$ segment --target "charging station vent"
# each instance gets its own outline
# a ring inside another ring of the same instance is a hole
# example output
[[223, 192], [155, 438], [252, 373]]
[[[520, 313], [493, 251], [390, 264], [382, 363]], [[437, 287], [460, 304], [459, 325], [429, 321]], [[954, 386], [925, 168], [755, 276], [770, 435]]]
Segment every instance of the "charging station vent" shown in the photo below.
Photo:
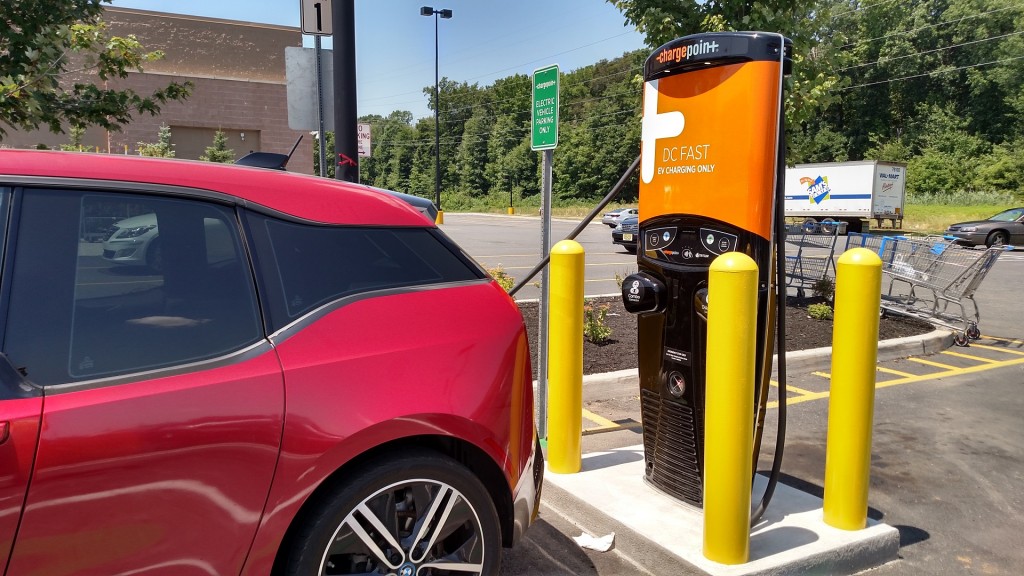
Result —
[[698, 447], [702, 442], [703, 419], [701, 414], [695, 414], [689, 405], [668, 399], [653, 391], [641, 389], [641, 401], [647, 481], [671, 496], [698, 507], [702, 507], [702, 475], [701, 460], [698, 454]]

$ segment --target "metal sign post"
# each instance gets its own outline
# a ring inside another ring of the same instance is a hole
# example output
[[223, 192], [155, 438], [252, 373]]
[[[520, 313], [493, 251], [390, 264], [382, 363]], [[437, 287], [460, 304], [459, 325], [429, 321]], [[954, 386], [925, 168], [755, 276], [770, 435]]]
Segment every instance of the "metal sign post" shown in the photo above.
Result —
[[[542, 166], [542, 256], [547, 256], [551, 249], [551, 206], [553, 149], [557, 147], [558, 117], [559, 67], [556, 65], [534, 70], [531, 111], [532, 125], [531, 150], [543, 151]], [[547, 438], [547, 421], [548, 313], [549, 269], [545, 267], [542, 272], [541, 283], [541, 295], [539, 305], [539, 332], [537, 409], [538, 433], [541, 438]]]

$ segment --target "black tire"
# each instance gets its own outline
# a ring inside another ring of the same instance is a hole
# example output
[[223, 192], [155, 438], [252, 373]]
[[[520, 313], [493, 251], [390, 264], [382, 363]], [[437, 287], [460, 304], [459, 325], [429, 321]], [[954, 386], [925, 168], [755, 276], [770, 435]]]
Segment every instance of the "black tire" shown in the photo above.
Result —
[[989, 234], [986, 239], [986, 247], [1001, 246], [1008, 244], [1008, 235], [1005, 231], [997, 230]]
[[976, 324], [971, 323], [967, 329], [965, 333], [967, 337], [971, 340], [976, 340], [980, 339], [981, 335], [980, 330]]
[[625, 246], [626, 251], [631, 254], [636, 254], [637, 252], [637, 248], [636, 244], [631, 246]]
[[958, 332], [954, 332], [953, 337], [953, 342], [955, 346], [962, 347], [969, 347], [969, 340], [968, 336], [964, 333]]
[[821, 222], [820, 230], [822, 234], [830, 235], [834, 235], [836, 232], [839, 223], [831, 218], [824, 218]]
[[817, 224], [817, 220], [810, 217], [806, 217], [803, 221], [801, 225], [803, 232], [807, 234], [812, 234], [815, 230], [815, 225]]
[[[457, 574], [461, 576], [498, 574], [501, 557], [501, 540], [498, 516], [493, 502], [480, 481], [470, 470], [454, 461], [435, 452], [420, 455], [391, 457], [375, 460], [356, 477], [336, 487], [309, 508], [309, 514], [291, 541], [291, 547], [277, 565], [275, 573], [293, 576], [337, 574], [391, 574], [418, 573], [436, 561], [465, 564], [466, 570], [451, 571], [434, 567], [428, 571], [433, 575]], [[421, 526], [428, 529], [418, 538]], [[390, 542], [399, 543], [397, 550]]]

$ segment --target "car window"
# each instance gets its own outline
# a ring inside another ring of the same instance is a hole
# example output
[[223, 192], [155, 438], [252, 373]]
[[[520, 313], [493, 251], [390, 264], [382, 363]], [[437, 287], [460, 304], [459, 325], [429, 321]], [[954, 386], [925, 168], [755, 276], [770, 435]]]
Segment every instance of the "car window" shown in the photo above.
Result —
[[10, 311], [4, 347], [14, 363], [27, 370], [30, 380], [43, 385], [77, 381], [179, 365], [220, 356], [256, 342], [263, 335], [251, 275], [241, 247], [234, 211], [224, 206], [196, 201], [132, 195], [30, 189], [23, 194], [18, 217]]
[[286, 221], [266, 216], [252, 214], [254, 241], [262, 258], [260, 265], [268, 286], [277, 296], [270, 305], [275, 329], [282, 327], [295, 318], [339, 298], [363, 292], [438, 283], [481, 279], [482, 275], [475, 267], [450, 249], [427, 228], [380, 228], [316, 225]]

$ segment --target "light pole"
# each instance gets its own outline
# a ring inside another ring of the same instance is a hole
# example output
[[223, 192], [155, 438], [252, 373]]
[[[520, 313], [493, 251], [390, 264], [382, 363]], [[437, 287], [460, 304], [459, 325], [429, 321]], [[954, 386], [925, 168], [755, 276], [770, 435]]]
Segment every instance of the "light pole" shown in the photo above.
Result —
[[423, 6], [421, 9], [421, 16], [429, 16], [433, 15], [435, 18], [435, 75], [434, 98], [435, 133], [435, 203], [438, 211], [437, 224], [443, 224], [443, 212], [440, 197], [441, 182], [440, 163], [439, 132], [439, 96], [438, 87], [439, 83], [438, 66], [438, 16], [449, 20], [452, 16], [452, 10], [448, 9], [435, 10], [432, 6]]

